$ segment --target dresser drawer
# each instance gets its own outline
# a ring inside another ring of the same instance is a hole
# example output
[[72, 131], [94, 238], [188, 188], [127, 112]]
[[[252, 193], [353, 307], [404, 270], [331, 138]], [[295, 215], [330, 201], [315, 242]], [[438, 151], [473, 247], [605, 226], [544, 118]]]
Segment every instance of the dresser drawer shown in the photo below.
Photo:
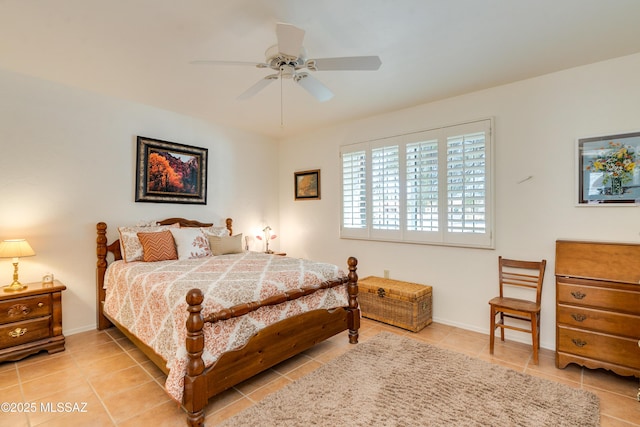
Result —
[[606, 362], [625, 366], [636, 369], [640, 369], [640, 347], [638, 347], [638, 340], [598, 333], [585, 331], [561, 326], [558, 326], [558, 347], [557, 351], [581, 356]]
[[41, 318], [12, 323], [0, 326], [0, 349], [11, 347], [45, 338], [50, 337], [50, 323], [51, 317], [47, 316]]
[[557, 319], [558, 323], [582, 329], [587, 329], [610, 334], [623, 336], [636, 339], [640, 338], [640, 316], [601, 310], [571, 305], [558, 304]]
[[11, 299], [11, 300], [0, 302], [0, 323], [4, 324], [17, 321], [40, 317], [50, 314], [51, 305], [50, 300], [50, 294], [46, 294], [28, 297]]
[[578, 283], [568, 283], [564, 280], [558, 279], [557, 288], [557, 302], [560, 303], [601, 308], [640, 315], [640, 287], [635, 291], [607, 287], [591, 286]]

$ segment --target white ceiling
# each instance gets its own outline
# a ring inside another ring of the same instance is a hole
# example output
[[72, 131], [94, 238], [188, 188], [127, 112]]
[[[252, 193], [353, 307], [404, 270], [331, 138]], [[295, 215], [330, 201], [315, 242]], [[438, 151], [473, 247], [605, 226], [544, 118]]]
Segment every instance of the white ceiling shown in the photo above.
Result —
[[[226, 125], [280, 138], [338, 122], [395, 110], [598, 61], [640, 52], [640, 0], [134, 0], [0, 0], [0, 68], [158, 107]], [[370, 55], [379, 55], [383, 63], [378, 71], [318, 71], [313, 74], [336, 94], [330, 101], [320, 103], [290, 80], [272, 84], [250, 100], [239, 101], [235, 98], [271, 71], [244, 66], [193, 66], [189, 61], [206, 59], [263, 62], [265, 49], [276, 43], [275, 26], [277, 22], [291, 23], [307, 31], [304, 42], [310, 58]], [[281, 127], [281, 89], [283, 112]]]

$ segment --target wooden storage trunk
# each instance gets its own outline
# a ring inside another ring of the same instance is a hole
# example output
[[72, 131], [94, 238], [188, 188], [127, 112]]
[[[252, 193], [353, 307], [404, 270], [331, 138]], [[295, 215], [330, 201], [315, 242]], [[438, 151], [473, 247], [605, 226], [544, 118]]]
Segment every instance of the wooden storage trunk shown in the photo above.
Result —
[[358, 281], [359, 291], [358, 299], [363, 317], [369, 318], [416, 332], [422, 329], [432, 322], [432, 287], [425, 285], [370, 276]]

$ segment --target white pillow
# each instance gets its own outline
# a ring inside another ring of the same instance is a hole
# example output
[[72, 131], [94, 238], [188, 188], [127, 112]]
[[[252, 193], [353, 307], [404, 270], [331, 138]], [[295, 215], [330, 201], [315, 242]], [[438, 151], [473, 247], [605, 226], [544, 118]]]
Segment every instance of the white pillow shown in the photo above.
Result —
[[207, 236], [212, 235], [212, 236], [229, 237], [229, 230], [225, 227], [218, 227], [213, 226], [209, 227], [201, 227], [201, 229]]
[[243, 252], [242, 242], [243, 242], [243, 234], [238, 234], [233, 236], [215, 236], [209, 235], [208, 238], [212, 254], [215, 256], [219, 255], [239, 253]]
[[143, 247], [137, 235], [138, 232], [142, 232], [146, 233], [157, 232], [179, 227], [179, 222], [171, 225], [157, 226], [159, 225], [151, 226], [119, 227], [118, 229], [120, 237], [121, 254], [125, 262], [142, 261], [143, 259]]
[[208, 239], [200, 228], [192, 227], [186, 227], [184, 228], [172, 228], [170, 230], [173, 235], [176, 244], [178, 255], [178, 259], [190, 259], [211, 256], [211, 252]]

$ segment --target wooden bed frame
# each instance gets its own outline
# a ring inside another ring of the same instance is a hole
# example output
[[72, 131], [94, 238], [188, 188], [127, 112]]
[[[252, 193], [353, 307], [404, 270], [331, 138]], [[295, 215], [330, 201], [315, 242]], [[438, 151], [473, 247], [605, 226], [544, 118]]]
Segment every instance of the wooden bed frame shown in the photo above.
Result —
[[[187, 331], [186, 348], [189, 358], [184, 383], [183, 406], [187, 413], [187, 425], [192, 426], [204, 426], [204, 411], [209, 398], [343, 331], [348, 329], [349, 343], [357, 344], [360, 315], [357, 299], [357, 259], [351, 256], [348, 260], [349, 273], [347, 277], [339, 280], [323, 282], [321, 289], [347, 284], [349, 299], [348, 306], [330, 310], [315, 310], [275, 323], [260, 331], [242, 348], [224, 353], [212, 366], [205, 368], [203, 359], [204, 339], [203, 327], [205, 322], [211, 323], [244, 315], [264, 306], [275, 305], [313, 293], [317, 289], [298, 289], [261, 301], [239, 305], [205, 317], [201, 314], [203, 295], [200, 289], [191, 289], [186, 296], [189, 314], [186, 324]], [[122, 259], [119, 239], [107, 245], [106, 231], [108, 225], [101, 221], [97, 225], [97, 326], [100, 331], [114, 325], [156, 364], [163, 372], [168, 373], [165, 360], [116, 321], [102, 312], [105, 299], [104, 278], [108, 263], [107, 257], [110, 252], [116, 260]], [[180, 223], [181, 227], [208, 227], [213, 224], [178, 218], [170, 218], [157, 223], [164, 225]], [[228, 217], [225, 224], [232, 235], [232, 219]]]

